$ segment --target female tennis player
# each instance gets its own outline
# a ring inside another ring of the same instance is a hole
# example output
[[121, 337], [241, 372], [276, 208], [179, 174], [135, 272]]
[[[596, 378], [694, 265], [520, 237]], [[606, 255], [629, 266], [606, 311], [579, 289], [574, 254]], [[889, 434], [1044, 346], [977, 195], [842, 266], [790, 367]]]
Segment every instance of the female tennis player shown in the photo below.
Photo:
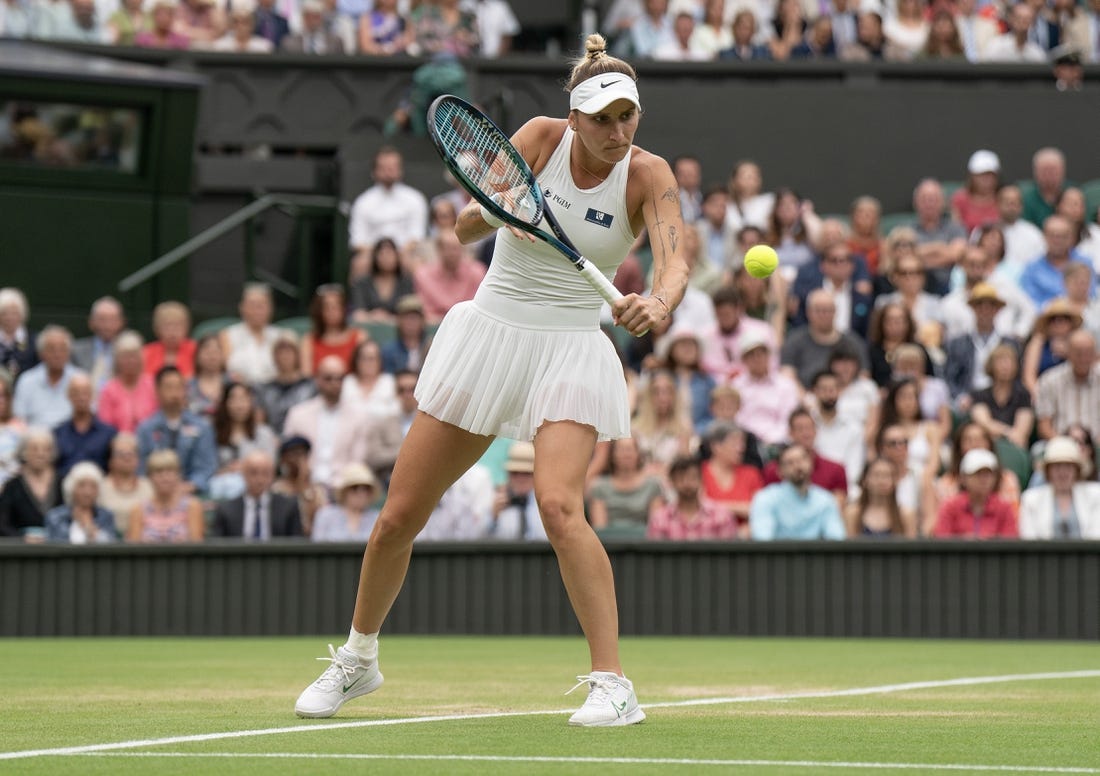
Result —
[[[632, 724], [645, 719], [630, 681], [623, 676], [618, 650], [618, 615], [609, 556], [585, 519], [583, 501], [584, 476], [597, 441], [630, 436], [630, 422], [625, 381], [613, 344], [600, 330], [601, 295], [555, 249], [512, 227], [498, 234], [493, 262], [474, 299], [451, 308], [438, 330], [415, 390], [420, 410], [401, 448], [385, 504], [366, 548], [348, 643], [330, 651], [331, 665], [299, 697], [295, 710], [301, 717], [330, 717], [347, 701], [380, 687], [377, 636], [406, 576], [414, 540], [446, 489], [482, 456], [494, 436], [534, 441], [534, 485], [541, 516], [558, 561], [564, 584], [591, 651], [590, 672], [575, 686], [589, 685], [587, 701], [569, 720], [572, 725], [603, 726]], [[633, 67], [607, 54], [604, 38], [591, 34], [569, 80], [570, 108], [567, 119], [534, 117], [511, 138], [532, 169], [563, 228], [584, 255], [611, 278], [643, 227], [648, 231], [654, 257], [654, 286], [650, 296], [626, 295], [612, 306], [614, 322], [638, 336], [668, 316], [682, 298], [689, 274], [680, 244], [682, 224], [677, 186], [667, 161], [632, 145], [642, 112]], [[501, 224], [474, 201], [461, 212], [454, 231], [464, 243], [475, 242]]]

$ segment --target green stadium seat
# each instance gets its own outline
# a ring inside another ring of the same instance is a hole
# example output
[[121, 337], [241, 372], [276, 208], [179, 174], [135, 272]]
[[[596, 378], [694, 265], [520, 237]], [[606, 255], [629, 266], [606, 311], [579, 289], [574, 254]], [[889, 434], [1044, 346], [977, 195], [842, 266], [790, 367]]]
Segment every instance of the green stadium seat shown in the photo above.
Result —
[[642, 524], [626, 523], [614, 523], [597, 530], [596, 532], [601, 541], [634, 540], [641, 540], [645, 538], [646, 532], [646, 525]]
[[389, 322], [375, 321], [357, 322], [354, 325], [368, 334], [370, 338], [382, 346], [386, 345], [396, 339], [397, 334], [395, 325]]
[[1030, 457], [1027, 452], [1004, 438], [999, 438], [995, 444], [995, 451], [1002, 467], [1015, 473], [1019, 480], [1021, 489], [1025, 489], [1032, 474], [1032, 469]]
[[275, 323], [274, 326], [292, 331], [300, 337], [303, 336], [312, 329], [312, 320], [307, 316], [298, 316], [281, 320]]
[[965, 186], [965, 182], [961, 181], [941, 181], [945, 202], [949, 205], [952, 196], [956, 191]]
[[239, 322], [240, 319], [236, 317], [217, 317], [202, 321], [193, 327], [191, 337], [196, 340], [200, 339], [208, 335], [219, 333], [222, 329]]
[[1100, 179], [1093, 179], [1081, 185], [1081, 189], [1085, 196], [1087, 209], [1086, 220], [1091, 223], [1096, 223], [1097, 208], [1100, 208]]
[[883, 214], [880, 219], [880, 232], [884, 237], [888, 236], [891, 230], [896, 227], [913, 223], [916, 219], [915, 213], [909, 212], [895, 212]]

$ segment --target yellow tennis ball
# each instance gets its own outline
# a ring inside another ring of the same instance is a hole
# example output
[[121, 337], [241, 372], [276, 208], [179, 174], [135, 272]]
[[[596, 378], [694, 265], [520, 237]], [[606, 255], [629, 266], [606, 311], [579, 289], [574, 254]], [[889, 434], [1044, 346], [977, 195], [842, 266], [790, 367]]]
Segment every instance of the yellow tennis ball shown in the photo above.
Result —
[[768, 245], [758, 244], [749, 249], [746, 253], [744, 259], [744, 264], [749, 274], [756, 278], [765, 278], [772, 274], [778, 265], [778, 257], [775, 250]]

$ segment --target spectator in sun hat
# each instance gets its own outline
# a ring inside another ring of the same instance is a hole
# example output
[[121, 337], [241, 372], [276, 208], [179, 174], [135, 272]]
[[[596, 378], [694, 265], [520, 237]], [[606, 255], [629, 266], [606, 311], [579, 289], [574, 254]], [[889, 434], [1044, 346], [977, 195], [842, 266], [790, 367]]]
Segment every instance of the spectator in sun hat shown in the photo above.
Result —
[[1035, 396], [1038, 380], [1042, 374], [1066, 361], [1069, 335], [1081, 327], [1083, 316], [1064, 298], [1051, 299], [1036, 322], [1035, 328], [1024, 352], [1021, 370], [1021, 379], [1024, 386]]
[[990, 283], [980, 282], [970, 290], [968, 305], [974, 312], [975, 323], [971, 330], [948, 341], [946, 348], [946, 360], [944, 366], [944, 376], [955, 406], [964, 412], [970, 408], [970, 395], [989, 386], [991, 382], [983, 367], [988, 357], [997, 346], [1003, 343], [1011, 344], [1020, 352], [1020, 344], [1015, 339], [1002, 336], [995, 327], [995, 319], [1006, 303]]
[[1018, 535], [1017, 521], [1011, 505], [994, 492], [1000, 475], [1000, 465], [994, 452], [981, 448], [969, 450], [962, 458], [959, 469], [962, 492], [944, 502], [939, 509], [935, 529], [935, 536], [946, 538], [1012, 538]]
[[349, 463], [339, 473], [335, 487], [335, 503], [325, 506], [316, 514], [311, 537], [312, 541], [354, 541], [365, 542], [369, 537], [379, 513], [375, 505], [380, 493], [379, 482], [369, 467], [360, 463]]
[[999, 157], [992, 150], [982, 149], [974, 152], [970, 157], [967, 164], [967, 176], [965, 184], [953, 193], [950, 200], [952, 216], [969, 232], [985, 224], [996, 222], [999, 217], [996, 196], [1000, 183], [1000, 175], [1001, 167]]
[[504, 466], [507, 477], [506, 484], [497, 490], [492, 510], [493, 522], [488, 528], [489, 534], [494, 538], [500, 539], [547, 540], [534, 494], [534, 445], [528, 442], [517, 441], [511, 445]]
[[1069, 436], [1057, 436], [1048, 441], [1044, 450], [1041, 466], [1046, 481], [1043, 485], [1026, 490], [1021, 496], [1019, 535], [1025, 539], [1100, 539], [1100, 483], [1083, 481], [1084, 468], [1081, 451], [1077, 442]]

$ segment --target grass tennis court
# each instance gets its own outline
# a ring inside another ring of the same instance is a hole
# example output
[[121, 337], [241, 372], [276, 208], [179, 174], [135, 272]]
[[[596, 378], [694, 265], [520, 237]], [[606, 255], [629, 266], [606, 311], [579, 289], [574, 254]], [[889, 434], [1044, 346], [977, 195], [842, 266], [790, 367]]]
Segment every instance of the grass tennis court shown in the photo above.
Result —
[[[1100, 773], [1100, 647], [1094, 644], [913, 641], [636, 638], [623, 640], [623, 658], [649, 717], [644, 724], [625, 728], [581, 729], [566, 726], [566, 716], [583, 702], [583, 688], [566, 698], [562, 694], [587, 667], [584, 642], [578, 638], [384, 637], [381, 666], [388, 681], [377, 693], [351, 702], [332, 720], [298, 720], [291, 711], [296, 694], [324, 668], [310, 659], [326, 653], [324, 638], [0, 640], [0, 684], [4, 689], [4, 723], [0, 735], [0, 773], [161, 774], [232, 773], [236, 776], [373, 771], [377, 773], [758, 773], [765, 774], [947, 772]], [[9, 758], [9, 752], [88, 746], [87, 751]]]

